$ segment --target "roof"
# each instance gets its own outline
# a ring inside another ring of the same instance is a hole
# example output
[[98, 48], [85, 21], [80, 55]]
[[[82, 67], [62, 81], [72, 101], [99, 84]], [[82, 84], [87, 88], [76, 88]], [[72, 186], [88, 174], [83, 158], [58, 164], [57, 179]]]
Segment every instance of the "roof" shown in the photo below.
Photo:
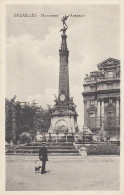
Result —
[[120, 60], [118, 60], [113, 58], [109, 58], [105, 60], [98, 64], [97, 65], [98, 68], [101, 68], [102, 67], [115, 65], [118, 66], [116, 65], [120, 65]]

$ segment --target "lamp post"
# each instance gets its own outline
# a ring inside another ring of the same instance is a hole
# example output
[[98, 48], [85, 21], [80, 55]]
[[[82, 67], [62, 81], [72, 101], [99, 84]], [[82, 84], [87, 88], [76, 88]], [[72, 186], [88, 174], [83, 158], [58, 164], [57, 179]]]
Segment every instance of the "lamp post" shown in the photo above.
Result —
[[51, 134], [51, 133], [49, 133], [49, 142], [51, 142], [51, 137], [52, 139]]
[[68, 135], [67, 131], [65, 132], [66, 142], [68, 142], [67, 137], [67, 133]]
[[16, 141], [16, 110], [15, 105], [16, 107], [15, 99], [12, 99], [11, 107], [12, 113], [12, 137], [14, 144]]
[[74, 143], [74, 133], [72, 133], [72, 139]]
[[84, 125], [83, 127], [82, 130], [83, 128], [83, 132], [84, 144], [86, 142], [85, 137], [85, 133], [86, 127]]

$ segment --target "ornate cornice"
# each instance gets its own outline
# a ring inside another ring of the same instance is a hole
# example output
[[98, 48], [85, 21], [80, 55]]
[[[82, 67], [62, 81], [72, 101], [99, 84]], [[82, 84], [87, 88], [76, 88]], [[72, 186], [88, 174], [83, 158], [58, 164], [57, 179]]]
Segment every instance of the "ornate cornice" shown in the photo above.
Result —
[[83, 87], [88, 86], [92, 87], [93, 86], [94, 87], [98, 85], [99, 84], [103, 83], [112, 84], [114, 82], [115, 83], [116, 82], [120, 83], [120, 77], [115, 77], [111, 78], [98, 78], [98, 80], [94, 82], [90, 81], [88, 81], [88, 82], [83, 84]]
[[82, 95], [84, 96], [89, 95], [87, 96], [91, 95], [95, 95], [96, 94], [96, 90], [95, 92], [83, 92]]
[[97, 90], [96, 92], [97, 94], [104, 93], [104, 94], [107, 93], [120, 92], [120, 89], [107, 89], [105, 90]]
[[94, 95], [105, 94], [113, 93], [117, 92], [115, 93], [119, 92], [120, 94], [120, 89], [108, 89], [106, 90], [97, 90], [94, 92], [83, 92], [82, 95], [85, 96], [89, 96]]
[[109, 93], [111, 94], [107, 93], [105, 94], [98, 94], [97, 99], [98, 100], [99, 100], [104, 97], [105, 98], [110, 98], [114, 97], [115, 98], [119, 96], [119, 92], [118, 94], [116, 93]]
[[111, 78], [107, 78], [99, 79], [97, 82], [97, 84], [102, 83], [107, 83], [107, 84], [115, 82], [120, 82], [120, 78], [118, 77], [115, 77]]

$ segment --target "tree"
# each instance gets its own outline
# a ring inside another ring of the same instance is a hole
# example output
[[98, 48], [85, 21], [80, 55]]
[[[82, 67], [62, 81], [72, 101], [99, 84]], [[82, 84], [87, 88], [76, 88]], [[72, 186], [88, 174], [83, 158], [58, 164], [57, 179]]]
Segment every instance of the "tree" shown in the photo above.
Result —
[[12, 115], [11, 104], [10, 100], [6, 99], [5, 100], [5, 113], [6, 115], [5, 120], [5, 139], [7, 142], [11, 142], [10, 141], [12, 138]]
[[[46, 109], [46, 110], [36, 104], [34, 100], [31, 104], [25, 102], [22, 107], [22, 103], [17, 101], [15, 101], [16, 96], [10, 100], [6, 99], [5, 99], [6, 117], [6, 129], [5, 138], [7, 142], [11, 142], [9, 141], [13, 139], [13, 132], [17, 133], [16, 134], [16, 141], [20, 139], [20, 135], [24, 132], [30, 132], [32, 137], [33, 139], [38, 131], [42, 133], [47, 133], [50, 126], [50, 113], [49, 109]], [[13, 120], [15, 124], [13, 130]], [[13, 109], [14, 111], [14, 115], [13, 114]], [[14, 117], [14, 121], [13, 118], [13, 116]]]

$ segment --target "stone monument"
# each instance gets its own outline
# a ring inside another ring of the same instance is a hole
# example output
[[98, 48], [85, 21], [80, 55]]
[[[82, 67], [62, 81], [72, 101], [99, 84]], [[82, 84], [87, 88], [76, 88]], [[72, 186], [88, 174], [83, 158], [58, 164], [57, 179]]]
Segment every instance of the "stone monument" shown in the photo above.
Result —
[[51, 125], [48, 132], [51, 133], [68, 133], [66, 134], [74, 133], [78, 132], [77, 119], [76, 105], [74, 104], [72, 96], [70, 99], [69, 82], [69, 72], [68, 63], [69, 51], [68, 51], [66, 39], [67, 39], [66, 30], [67, 32], [68, 27], [65, 21], [66, 21], [69, 16], [67, 16], [65, 15], [62, 19], [61, 21], [63, 22], [63, 28], [59, 31], [62, 32], [61, 39], [62, 37], [61, 47], [59, 51], [60, 59], [59, 78], [59, 88], [58, 99], [55, 95], [55, 104], [51, 110]]

